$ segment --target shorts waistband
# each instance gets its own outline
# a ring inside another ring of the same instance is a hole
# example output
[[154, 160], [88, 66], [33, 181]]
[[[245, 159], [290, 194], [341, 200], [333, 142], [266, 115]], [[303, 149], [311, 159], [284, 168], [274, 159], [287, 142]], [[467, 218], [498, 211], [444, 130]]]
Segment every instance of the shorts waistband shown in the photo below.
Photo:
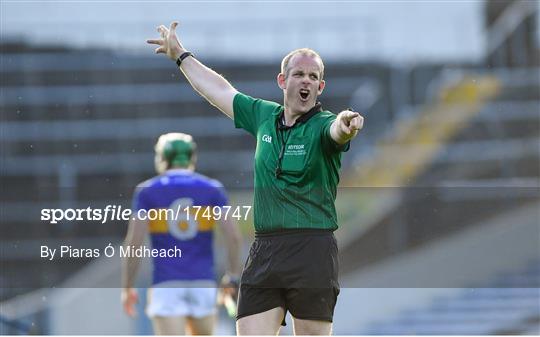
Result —
[[308, 235], [328, 235], [333, 233], [333, 229], [306, 229], [285, 229], [273, 231], [261, 232], [255, 232], [255, 238], [279, 237], [284, 236]]

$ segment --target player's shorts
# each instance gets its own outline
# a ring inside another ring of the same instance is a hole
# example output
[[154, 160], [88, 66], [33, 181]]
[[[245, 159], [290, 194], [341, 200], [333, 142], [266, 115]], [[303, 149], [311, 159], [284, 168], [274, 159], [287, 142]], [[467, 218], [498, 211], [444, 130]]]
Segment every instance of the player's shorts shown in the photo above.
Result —
[[[237, 319], [269, 310], [277, 307], [281, 307], [290, 312], [294, 318], [313, 320], [319, 320], [332, 322], [335, 305], [339, 291], [337, 245], [333, 232], [326, 230], [307, 230], [290, 230], [274, 233], [256, 234], [255, 240], [250, 250], [243, 272], [240, 285]], [[281, 324], [285, 325], [285, 316]]]
[[206, 316], [215, 314], [216, 310], [217, 286], [214, 281], [175, 281], [173, 282], [165, 282], [155, 285], [148, 290], [146, 314], [150, 317], [166, 317], [187, 316], [197, 318], [201, 318]]

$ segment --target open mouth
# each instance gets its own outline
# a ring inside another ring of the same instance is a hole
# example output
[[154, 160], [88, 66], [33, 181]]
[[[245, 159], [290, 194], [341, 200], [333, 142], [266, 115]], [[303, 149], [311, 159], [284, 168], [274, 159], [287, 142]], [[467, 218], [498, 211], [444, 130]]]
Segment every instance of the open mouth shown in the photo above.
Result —
[[300, 97], [302, 101], [307, 101], [310, 93], [309, 90], [305, 89], [300, 89]]

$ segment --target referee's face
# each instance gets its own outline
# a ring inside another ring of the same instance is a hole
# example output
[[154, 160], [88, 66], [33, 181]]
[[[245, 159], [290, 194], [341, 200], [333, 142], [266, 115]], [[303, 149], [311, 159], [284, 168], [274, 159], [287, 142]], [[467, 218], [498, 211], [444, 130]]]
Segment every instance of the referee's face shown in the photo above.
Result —
[[278, 84], [284, 92], [284, 102], [285, 108], [294, 115], [302, 114], [307, 112], [315, 105], [317, 98], [322, 92], [324, 88], [325, 82], [320, 78], [321, 74], [321, 65], [317, 57], [307, 55], [297, 54], [292, 57], [286, 70], [286, 74], [278, 74]]

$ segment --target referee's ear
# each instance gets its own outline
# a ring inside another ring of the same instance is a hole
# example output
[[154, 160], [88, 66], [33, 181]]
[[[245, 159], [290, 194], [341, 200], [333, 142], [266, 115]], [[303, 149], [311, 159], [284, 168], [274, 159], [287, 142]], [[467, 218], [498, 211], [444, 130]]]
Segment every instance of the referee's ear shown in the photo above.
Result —
[[319, 84], [318, 91], [318, 95], [321, 95], [325, 87], [325, 81], [323, 80], [321, 80]]
[[281, 73], [280, 72], [277, 76], [277, 83], [279, 87], [283, 90], [287, 89], [286, 88], [286, 78], [285, 74]]

